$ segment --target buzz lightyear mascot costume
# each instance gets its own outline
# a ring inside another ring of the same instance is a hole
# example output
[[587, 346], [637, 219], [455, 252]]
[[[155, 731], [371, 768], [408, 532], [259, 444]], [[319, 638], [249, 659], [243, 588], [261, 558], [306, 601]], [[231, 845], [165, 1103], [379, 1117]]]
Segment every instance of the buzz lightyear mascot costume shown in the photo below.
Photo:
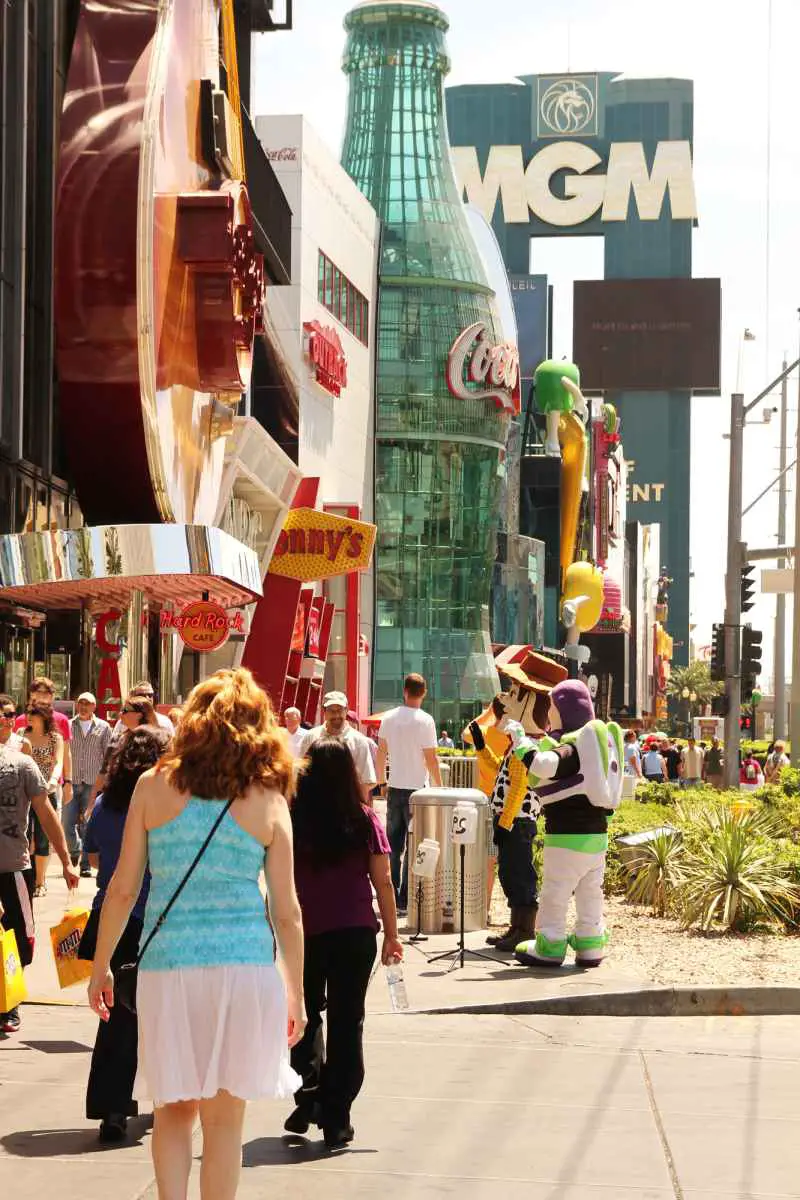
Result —
[[[581, 680], [568, 680], [553, 687], [550, 700], [550, 737], [535, 743], [519, 741], [515, 752], [529, 768], [530, 778], [545, 815], [543, 877], [534, 939], [519, 943], [514, 956], [525, 965], [537, 967], [561, 966], [570, 945], [576, 952], [576, 964], [592, 968], [602, 960], [607, 939], [604, 922], [603, 885], [608, 837], [608, 819], [621, 800], [623, 752], [622, 733], [618, 725], [596, 720], [590, 692]], [[574, 893], [577, 918], [573, 935], [567, 936], [567, 908]]]

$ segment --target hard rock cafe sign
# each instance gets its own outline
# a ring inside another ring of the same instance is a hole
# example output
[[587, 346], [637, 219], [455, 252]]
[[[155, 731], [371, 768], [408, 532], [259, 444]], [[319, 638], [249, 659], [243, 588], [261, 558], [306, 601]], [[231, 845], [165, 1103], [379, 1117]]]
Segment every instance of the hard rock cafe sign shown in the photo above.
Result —
[[347, 385], [347, 363], [341, 341], [336, 330], [329, 326], [323, 327], [318, 321], [314, 320], [303, 323], [305, 355], [312, 367], [317, 383], [332, 395], [338, 397]]
[[476, 322], [465, 329], [454, 341], [449, 352], [447, 366], [447, 382], [450, 393], [458, 399], [493, 400], [498, 408], [510, 414], [520, 412], [520, 386], [519, 355], [517, 347], [511, 343], [496, 343], [491, 340], [485, 322]]

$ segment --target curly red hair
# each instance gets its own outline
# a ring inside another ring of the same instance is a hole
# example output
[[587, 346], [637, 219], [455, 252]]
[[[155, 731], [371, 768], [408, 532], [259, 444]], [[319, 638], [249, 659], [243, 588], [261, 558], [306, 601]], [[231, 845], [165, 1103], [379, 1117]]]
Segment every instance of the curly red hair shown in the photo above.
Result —
[[172, 786], [195, 796], [208, 799], [236, 799], [242, 797], [253, 784], [276, 790], [288, 797], [293, 789], [293, 760], [267, 694], [256, 683], [250, 670], [220, 670], [193, 689], [183, 709], [176, 733], [161, 766]]

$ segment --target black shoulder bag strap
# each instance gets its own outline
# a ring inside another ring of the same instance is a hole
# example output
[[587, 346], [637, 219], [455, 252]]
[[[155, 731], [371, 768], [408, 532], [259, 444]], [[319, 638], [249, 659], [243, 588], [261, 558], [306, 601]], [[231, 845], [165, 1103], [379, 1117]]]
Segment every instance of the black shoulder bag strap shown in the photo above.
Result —
[[217, 818], [194, 859], [169, 901], [159, 916], [138, 954], [134, 966], [138, 967], [148, 947], [160, 929], [203, 856], [224, 818], [232, 806], [233, 800], [229, 800]]

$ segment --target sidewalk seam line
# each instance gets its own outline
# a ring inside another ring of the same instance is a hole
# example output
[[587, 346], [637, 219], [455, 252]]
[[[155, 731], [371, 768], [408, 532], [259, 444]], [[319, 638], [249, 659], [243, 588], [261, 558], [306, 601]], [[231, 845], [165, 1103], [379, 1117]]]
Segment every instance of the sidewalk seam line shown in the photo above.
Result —
[[675, 1200], [685, 1200], [683, 1190], [679, 1179], [675, 1162], [657, 1102], [653, 1085], [644, 1051], [640, 1049], [639, 1054], [647, 1094], [654, 1121], [664, 1154], [673, 1189]]

